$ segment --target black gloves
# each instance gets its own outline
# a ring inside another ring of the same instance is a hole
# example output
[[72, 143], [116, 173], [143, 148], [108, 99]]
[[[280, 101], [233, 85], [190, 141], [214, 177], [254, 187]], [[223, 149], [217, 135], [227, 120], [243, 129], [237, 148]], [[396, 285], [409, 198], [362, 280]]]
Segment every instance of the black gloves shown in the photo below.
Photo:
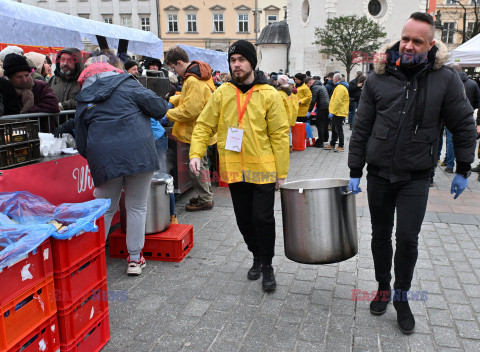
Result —
[[68, 120], [67, 121], [55, 129], [53, 133], [54, 137], [59, 138], [61, 138], [62, 134], [67, 133], [72, 134], [70, 135], [74, 136], [74, 120], [73, 118]]

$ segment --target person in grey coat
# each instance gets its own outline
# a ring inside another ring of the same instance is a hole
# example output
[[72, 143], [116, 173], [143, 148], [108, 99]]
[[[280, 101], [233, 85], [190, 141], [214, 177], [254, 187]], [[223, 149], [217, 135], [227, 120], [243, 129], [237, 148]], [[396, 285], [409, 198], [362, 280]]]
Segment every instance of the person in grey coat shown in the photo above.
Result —
[[147, 198], [150, 185], [154, 171], [160, 168], [151, 125], [150, 118], [160, 119], [167, 113], [167, 102], [152, 91], [145, 88], [131, 75], [123, 72], [108, 64], [91, 64], [82, 74], [79, 79], [82, 89], [76, 98], [77, 104], [75, 119], [75, 136], [78, 152], [87, 159], [95, 187], [95, 198], [111, 198], [111, 205], [105, 214], [105, 233], [108, 234], [113, 216], [116, 211], [123, 187], [125, 193], [127, 220], [126, 242], [129, 254], [127, 271], [128, 275], [139, 275], [146, 264], [145, 259], [141, 253], [144, 244]]
[[[472, 108], [465, 95], [463, 84], [455, 71], [444, 65], [448, 57], [448, 51], [445, 45], [434, 39], [435, 25], [431, 15], [414, 12], [403, 28], [400, 41], [388, 45], [383, 52], [387, 53], [387, 60], [376, 63], [375, 71], [365, 82], [357, 111], [355, 124], [349, 146], [348, 165], [350, 169], [350, 181], [348, 187], [353, 193], [361, 192], [359, 185], [365, 163], [368, 164], [367, 187], [372, 229], [372, 240], [371, 245], [376, 279], [378, 283], [378, 294], [370, 304], [370, 313], [377, 315], [385, 313], [389, 301], [393, 298], [393, 305], [397, 312], [397, 322], [401, 331], [406, 334], [413, 333], [415, 320], [409, 305], [410, 289], [418, 254], [418, 237], [425, 214], [428, 199], [430, 174], [437, 161], [440, 130], [443, 121], [452, 133], [457, 163], [456, 174], [452, 181], [451, 192], [456, 199], [467, 186], [476, 143], [476, 131]], [[395, 213], [397, 218], [395, 238], [396, 246], [394, 265], [395, 280], [392, 293], [390, 286], [393, 252], [391, 239]]]

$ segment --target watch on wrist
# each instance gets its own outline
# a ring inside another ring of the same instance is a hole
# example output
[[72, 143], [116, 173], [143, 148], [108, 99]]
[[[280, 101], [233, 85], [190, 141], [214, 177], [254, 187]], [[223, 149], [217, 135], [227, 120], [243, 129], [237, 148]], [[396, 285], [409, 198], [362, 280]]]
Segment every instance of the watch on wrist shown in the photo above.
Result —
[[471, 170], [463, 172], [458, 172], [457, 170], [456, 174], [458, 174], [464, 177], [464, 178], [468, 178], [471, 174]]

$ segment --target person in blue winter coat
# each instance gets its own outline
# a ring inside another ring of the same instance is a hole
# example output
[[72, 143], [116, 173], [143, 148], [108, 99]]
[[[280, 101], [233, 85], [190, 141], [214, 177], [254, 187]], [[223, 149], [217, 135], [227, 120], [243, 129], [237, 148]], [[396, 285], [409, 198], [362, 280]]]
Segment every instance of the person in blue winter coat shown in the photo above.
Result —
[[145, 259], [141, 253], [144, 245], [147, 198], [154, 171], [159, 169], [159, 162], [151, 125], [150, 118], [160, 119], [167, 112], [167, 102], [152, 91], [145, 88], [129, 74], [125, 73], [106, 63], [98, 63], [91, 65], [83, 71], [78, 81], [82, 88], [76, 98], [77, 104], [75, 119], [75, 136], [78, 152], [87, 159], [95, 187], [95, 198], [111, 198], [111, 205], [105, 214], [105, 233], [108, 234], [113, 216], [116, 211], [122, 190], [125, 191], [127, 222], [126, 244], [129, 253], [127, 271], [127, 275], [140, 275], [146, 264]]

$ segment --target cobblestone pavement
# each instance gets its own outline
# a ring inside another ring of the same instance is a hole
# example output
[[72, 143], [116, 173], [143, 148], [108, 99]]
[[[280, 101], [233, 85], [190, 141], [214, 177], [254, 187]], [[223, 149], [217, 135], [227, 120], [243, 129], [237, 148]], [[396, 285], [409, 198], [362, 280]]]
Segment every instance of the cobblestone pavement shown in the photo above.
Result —
[[[215, 208], [209, 212], [187, 213], [182, 209], [191, 195], [184, 194], [176, 204], [180, 222], [194, 225], [194, 247], [182, 263], [149, 262], [140, 277], [127, 277], [125, 260], [107, 258], [109, 291], [128, 291], [128, 301], [110, 301], [111, 339], [103, 351], [315, 351], [480, 351], [480, 214], [480, 183], [472, 176], [469, 187], [455, 202], [449, 192], [452, 176], [438, 169], [431, 193], [428, 211], [420, 236], [418, 260], [411, 291], [427, 291], [427, 300], [411, 302], [411, 306], [416, 318], [416, 332], [408, 337], [397, 329], [395, 310], [391, 304], [384, 316], [372, 316], [368, 309], [369, 301], [352, 301], [352, 290], [372, 291], [376, 288], [370, 245], [370, 220], [364, 191], [357, 199], [359, 254], [347, 261], [329, 265], [303, 265], [288, 260], [284, 254], [280, 201], [278, 194], [275, 206], [277, 230], [276, 253], [274, 264], [278, 286], [275, 294], [262, 293], [261, 280], [250, 282], [245, 276], [252, 260], [237, 228], [228, 189], [215, 188]], [[329, 177], [348, 178], [347, 154], [310, 148], [303, 152], [292, 152], [289, 180]], [[366, 180], [362, 178], [361, 186], [366, 187]], [[349, 130], [346, 126], [348, 144]]]

